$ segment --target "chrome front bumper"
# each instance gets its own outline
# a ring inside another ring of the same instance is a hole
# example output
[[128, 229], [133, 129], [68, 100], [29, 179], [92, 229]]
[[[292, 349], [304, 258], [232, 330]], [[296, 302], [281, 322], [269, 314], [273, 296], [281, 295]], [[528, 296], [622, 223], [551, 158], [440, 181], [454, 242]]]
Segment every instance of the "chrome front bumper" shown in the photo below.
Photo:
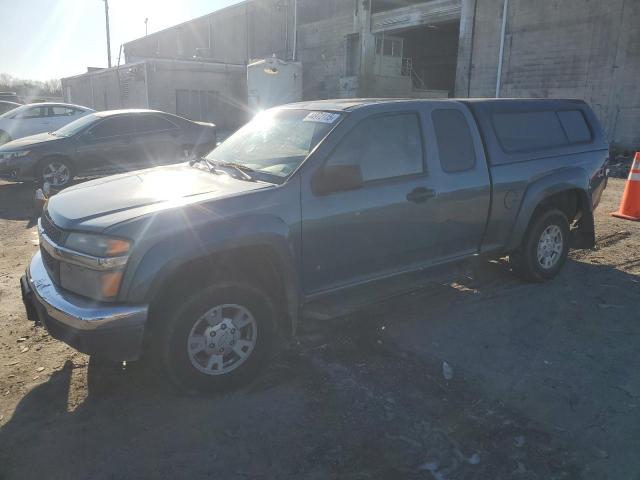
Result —
[[116, 360], [133, 360], [138, 358], [141, 352], [142, 340], [148, 313], [148, 305], [132, 305], [112, 304], [94, 301], [65, 291], [56, 286], [50, 277], [44, 265], [40, 252], [34, 256], [21, 282], [24, 300], [28, 315], [35, 315], [42, 321], [53, 336], [64, 341], [82, 352]]

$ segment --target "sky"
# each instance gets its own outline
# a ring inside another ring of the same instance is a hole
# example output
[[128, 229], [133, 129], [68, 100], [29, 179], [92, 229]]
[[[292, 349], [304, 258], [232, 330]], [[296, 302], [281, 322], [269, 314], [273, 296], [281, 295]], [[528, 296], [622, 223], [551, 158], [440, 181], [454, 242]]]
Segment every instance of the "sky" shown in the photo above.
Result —
[[[75, 75], [85, 72], [87, 67], [107, 67], [106, 31], [103, 0], [0, 0], [0, 73], [7, 73], [15, 77], [36, 80], [46, 80]], [[241, 0], [173, 0], [169, 2], [161, 0], [109, 0], [112, 62], [117, 65], [120, 45], [145, 35], [144, 21], [147, 16], [149, 33], [154, 32], [239, 2]]]

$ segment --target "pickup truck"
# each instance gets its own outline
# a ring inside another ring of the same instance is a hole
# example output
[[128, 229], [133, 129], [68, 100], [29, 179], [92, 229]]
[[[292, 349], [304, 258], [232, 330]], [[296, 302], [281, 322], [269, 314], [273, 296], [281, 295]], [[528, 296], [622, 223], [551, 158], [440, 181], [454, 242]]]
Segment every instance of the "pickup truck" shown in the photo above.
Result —
[[365, 99], [317, 101], [287, 105], [262, 112], [204, 158], [85, 182], [50, 198], [39, 221], [40, 246], [20, 283], [29, 319], [39, 319], [55, 337], [83, 352], [116, 361], [140, 359], [143, 353], [160, 362], [174, 383], [188, 391], [212, 391], [247, 381], [265, 362], [278, 334], [294, 335], [308, 305], [338, 305], [357, 290], [360, 300], [380, 298], [384, 285], [401, 277], [474, 257], [508, 257], [514, 272], [531, 281], [542, 282], [556, 276], [565, 262], [569, 248], [591, 248], [595, 241], [593, 212], [607, 183], [608, 146], [596, 115], [583, 101], [571, 100], [394, 100]]

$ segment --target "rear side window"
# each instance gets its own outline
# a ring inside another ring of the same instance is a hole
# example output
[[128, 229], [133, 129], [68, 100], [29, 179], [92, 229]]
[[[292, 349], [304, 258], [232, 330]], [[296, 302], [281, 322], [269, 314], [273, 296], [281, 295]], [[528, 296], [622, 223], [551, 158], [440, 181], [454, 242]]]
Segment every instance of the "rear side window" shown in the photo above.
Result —
[[581, 111], [577, 110], [572, 110], [570, 111], [558, 111], [557, 114], [564, 129], [570, 143], [582, 143], [591, 141], [592, 137], [591, 132]]
[[133, 119], [128, 116], [115, 116], [107, 118], [91, 129], [91, 132], [95, 138], [102, 138], [128, 134], [133, 133]]
[[136, 131], [139, 133], [145, 133], [159, 131], [164, 131], [173, 129], [177, 128], [175, 124], [166, 119], [156, 115], [141, 115], [136, 117], [135, 121], [136, 125]]
[[472, 136], [467, 122], [462, 112], [452, 109], [441, 109], [432, 111], [432, 119], [436, 135], [441, 166], [444, 171], [448, 173], [454, 173], [472, 169], [475, 165], [475, 151]]
[[419, 121], [415, 114], [395, 114], [374, 117], [364, 120], [350, 132], [346, 136], [334, 151], [327, 163], [331, 165], [360, 165], [364, 181], [373, 181], [423, 173], [424, 169], [423, 161], [422, 140]]
[[78, 111], [72, 108], [59, 106], [49, 107], [49, 116], [72, 116]]
[[568, 141], [561, 124], [555, 111], [544, 111], [540, 112], [510, 113], [497, 113], [492, 116], [496, 133], [504, 149], [509, 152], [544, 149], [566, 145]]

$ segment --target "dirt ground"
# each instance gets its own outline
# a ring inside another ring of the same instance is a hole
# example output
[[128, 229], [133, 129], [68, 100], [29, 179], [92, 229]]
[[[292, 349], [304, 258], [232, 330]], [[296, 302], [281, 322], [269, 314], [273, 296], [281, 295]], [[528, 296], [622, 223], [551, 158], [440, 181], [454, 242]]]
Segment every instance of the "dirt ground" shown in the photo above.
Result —
[[236, 392], [205, 397], [187, 397], [175, 391], [143, 364], [131, 364], [121, 368], [96, 365], [89, 358], [50, 338], [43, 328], [26, 321], [17, 283], [37, 245], [31, 207], [32, 191], [30, 186], [0, 183], [0, 479], [250, 478], [369, 479], [640, 479], [640, 224], [608, 217], [617, 207], [625, 181], [612, 179], [597, 213], [597, 249], [575, 252], [558, 279], [543, 285], [526, 284], [512, 276], [503, 262], [484, 262], [437, 284], [374, 306], [353, 317], [307, 326], [298, 339], [282, 351], [254, 383]]

